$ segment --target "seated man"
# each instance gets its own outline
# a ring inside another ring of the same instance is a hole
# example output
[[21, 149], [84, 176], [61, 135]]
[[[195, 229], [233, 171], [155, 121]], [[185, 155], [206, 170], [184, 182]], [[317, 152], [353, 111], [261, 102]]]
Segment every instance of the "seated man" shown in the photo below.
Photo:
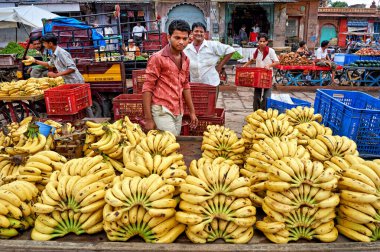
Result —
[[133, 39], [129, 39], [128, 42], [128, 47], [123, 46], [125, 47], [122, 49], [124, 50], [126, 58], [129, 60], [135, 60], [136, 55], [137, 56], [140, 56], [140, 51], [139, 47], [136, 46]]
[[[41, 43], [40, 38], [35, 38], [30, 42], [34, 49], [29, 52], [34, 55], [33, 56], [33, 57], [39, 60], [45, 61], [46, 63], [47, 59], [47, 53]], [[47, 67], [36, 64], [32, 65], [28, 70], [29, 75], [30, 73], [30, 77], [37, 78], [47, 77], [48, 72], [48, 68]]]
[[328, 66], [331, 68], [332, 72], [331, 78], [332, 80], [332, 84], [338, 84], [339, 82], [333, 78], [335, 77], [336, 66], [335, 62], [331, 61], [330, 57], [329, 57], [327, 49], [328, 47], [329, 41], [325, 40], [321, 42], [321, 47], [317, 49], [316, 53], [316, 57], [315, 61], [317, 66], [325, 67]]

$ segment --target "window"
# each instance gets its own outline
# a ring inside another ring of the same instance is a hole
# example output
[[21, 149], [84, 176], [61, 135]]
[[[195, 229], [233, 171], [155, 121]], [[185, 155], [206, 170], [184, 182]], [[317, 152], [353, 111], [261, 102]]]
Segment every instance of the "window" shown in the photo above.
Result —
[[298, 37], [298, 26], [299, 24], [298, 19], [299, 18], [289, 17], [286, 23], [286, 36], [289, 37]]

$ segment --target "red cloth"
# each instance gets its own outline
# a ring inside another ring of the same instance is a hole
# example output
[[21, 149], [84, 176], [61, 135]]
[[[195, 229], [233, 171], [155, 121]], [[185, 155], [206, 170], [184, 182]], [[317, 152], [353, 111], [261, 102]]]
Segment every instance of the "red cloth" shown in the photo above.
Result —
[[258, 33], [252, 32], [250, 32], [249, 41], [252, 42], [256, 42], [257, 40]]
[[[263, 57], [262, 60], [264, 60], [269, 53], [269, 48], [267, 45], [264, 49], [263, 53]], [[253, 58], [255, 59], [255, 61], [258, 55], [259, 49], [258, 47], [253, 56]]]
[[145, 75], [146, 79], [143, 86], [142, 92], [152, 92], [152, 104], [164, 106], [172, 112], [176, 116], [184, 113], [183, 104], [183, 89], [190, 89], [189, 81], [190, 71], [189, 73], [190, 62], [186, 55], [182, 52], [181, 71], [174, 62], [174, 58], [170, 50], [170, 45], [166, 45], [163, 49], [151, 56], [148, 62]]

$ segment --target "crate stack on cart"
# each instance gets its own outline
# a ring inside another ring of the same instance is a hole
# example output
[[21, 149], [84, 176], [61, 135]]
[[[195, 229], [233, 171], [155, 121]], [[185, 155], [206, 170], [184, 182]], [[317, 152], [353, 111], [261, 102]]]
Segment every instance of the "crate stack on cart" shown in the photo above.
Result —
[[[202, 136], [208, 125], [215, 124], [220, 125], [224, 125], [225, 121], [225, 112], [224, 108], [216, 108], [216, 96], [217, 98], [216, 88], [202, 83], [190, 83], [191, 89], [192, 99], [198, 120], [198, 127], [190, 130], [189, 125], [190, 119], [189, 114], [189, 110], [185, 104], [184, 105], [183, 129], [181, 134], [185, 135]], [[142, 87], [145, 80], [145, 70], [132, 70], [133, 94], [122, 94], [114, 98], [113, 103], [114, 119], [117, 120], [123, 118], [124, 116], [128, 116], [132, 122], [143, 124], [144, 114], [143, 116], [142, 95]]]
[[44, 92], [45, 98], [47, 117], [55, 120], [59, 119], [63, 121], [74, 121], [86, 117], [86, 108], [92, 106], [92, 100], [90, 86], [89, 84], [67, 84], [48, 89]]

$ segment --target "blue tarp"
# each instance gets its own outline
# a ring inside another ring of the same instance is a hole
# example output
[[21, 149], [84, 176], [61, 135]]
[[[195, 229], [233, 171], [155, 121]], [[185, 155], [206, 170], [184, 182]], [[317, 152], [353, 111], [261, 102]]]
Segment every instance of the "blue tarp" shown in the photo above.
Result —
[[102, 34], [101, 34], [93, 27], [89, 25], [74, 18], [64, 17], [58, 17], [46, 21], [44, 25], [44, 28], [42, 32], [44, 36], [45, 32], [46, 33], [52, 32], [54, 26], [64, 26], [82, 29], [87, 29], [94, 28], [90, 30], [93, 32], [92, 33], [92, 37], [93, 43], [95, 48], [98, 48], [100, 46], [106, 46], [106, 43]]

